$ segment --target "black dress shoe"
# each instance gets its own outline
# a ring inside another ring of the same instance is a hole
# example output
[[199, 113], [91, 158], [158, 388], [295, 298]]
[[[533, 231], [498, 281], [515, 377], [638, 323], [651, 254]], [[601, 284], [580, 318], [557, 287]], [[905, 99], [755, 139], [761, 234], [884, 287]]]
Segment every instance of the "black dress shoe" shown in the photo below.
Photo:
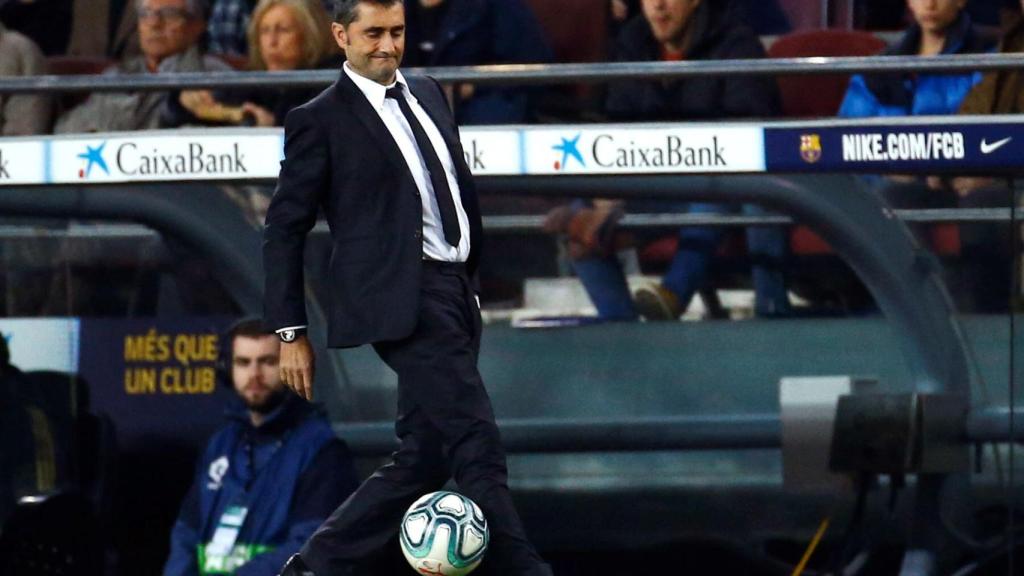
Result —
[[291, 556], [282, 569], [279, 576], [316, 576], [312, 570], [308, 568], [301, 558], [299, 554], [295, 554]]

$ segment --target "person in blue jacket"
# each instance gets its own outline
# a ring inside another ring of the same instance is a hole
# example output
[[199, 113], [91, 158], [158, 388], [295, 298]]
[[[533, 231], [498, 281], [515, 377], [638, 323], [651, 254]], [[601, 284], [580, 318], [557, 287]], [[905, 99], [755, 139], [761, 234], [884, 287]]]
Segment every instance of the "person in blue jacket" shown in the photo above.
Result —
[[[981, 81], [982, 75], [976, 72], [956, 73], [889, 73], [852, 76], [838, 115], [846, 118], [945, 115], [956, 114], [968, 93]], [[965, 9], [966, 0], [906, 0], [914, 22], [898, 41], [885, 51], [885, 55], [928, 56], [985, 52], [991, 49], [991, 42], [979, 33]], [[922, 174], [891, 174], [884, 176], [866, 176], [862, 179], [891, 207], [903, 209], [948, 208], [955, 207], [960, 203], [951, 178]], [[946, 280], [960, 306], [974, 298], [955, 275], [949, 275]], [[912, 230], [927, 244], [929, 227], [913, 226]]]
[[[552, 61], [552, 51], [537, 19], [523, 0], [411, 0], [406, 2], [407, 19], [406, 48], [403, 64], [408, 67], [462, 66], [500, 64], [545, 63]], [[456, 86], [452, 96], [457, 122], [461, 125], [524, 123], [530, 119], [533, 90], [520, 86], [491, 86], [463, 84]]]
[[[857, 74], [852, 77], [839, 112], [841, 117], [864, 117], [955, 114], [970, 89], [981, 80], [980, 73], [936, 74], [891, 73], [866, 75]], [[981, 36], [964, 10], [966, 0], [906, 0], [915, 21], [897, 42], [884, 51], [883, 55], [927, 56], [984, 52], [991, 49], [991, 43]]]
[[170, 554], [164, 569], [164, 576], [207, 576], [211, 575], [274, 576], [288, 557], [295, 553], [325, 519], [360, 483], [346, 444], [336, 436], [322, 412], [296, 396], [281, 382], [278, 365], [280, 344], [278, 336], [266, 333], [259, 320], [244, 320], [232, 327], [226, 338], [231, 349], [222, 351], [223, 372], [237, 394], [226, 412], [228, 423], [213, 435], [204, 452], [172, 533]]
[[[838, 115], [849, 118], [956, 114], [968, 92], [982, 79], [979, 72], [958, 73], [887, 73], [852, 76]], [[897, 42], [884, 51], [883, 55], [928, 56], [985, 52], [991, 49], [991, 43], [976, 29], [965, 9], [966, 0], [906, 0], [914, 22]], [[936, 176], [889, 175], [884, 177], [866, 176], [865, 182], [876, 188], [879, 195], [895, 208], [937, 208], [955, 206], [955, 195], [946, 181]]]

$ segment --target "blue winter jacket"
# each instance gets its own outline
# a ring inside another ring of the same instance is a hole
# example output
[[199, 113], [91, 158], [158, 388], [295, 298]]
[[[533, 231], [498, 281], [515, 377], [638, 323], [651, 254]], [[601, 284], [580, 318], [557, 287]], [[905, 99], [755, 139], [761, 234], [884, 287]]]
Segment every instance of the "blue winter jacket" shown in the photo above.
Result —
[[275, 576], [288, 557], [296, 552], [327, 517], [358, 486], [358, 478], [346, 445], [335, 436], [327, 420], [321, 413], [290, 393], [288, 399], [268, 415], [259, 428], [251, 426], [248, 412], [237, 398], [228, 412], [229, 424], [213, 435], [199, 463], [194, 480], [172, 532], [170, 554], [163, 576], [198, 576], [229, 574], [241, 576]]
[[[890, 73], [891, 74], [854, 75], [851, 79], [839, 112], [840, 117], [861, 117], [935, 115], [955, 114], [965, 96], [981, 78], [980, 73], [930, 74]], [[950, 27], [942, 54], [958, 54], [983, 52], [991, 49], [991, 45], [978, 35], [967, 15], [963, 13]], [[886, 55], [916, 55], [920, 44], [921, 29], [913, 25], [903, 36], [899, 42], [885, 51]]]

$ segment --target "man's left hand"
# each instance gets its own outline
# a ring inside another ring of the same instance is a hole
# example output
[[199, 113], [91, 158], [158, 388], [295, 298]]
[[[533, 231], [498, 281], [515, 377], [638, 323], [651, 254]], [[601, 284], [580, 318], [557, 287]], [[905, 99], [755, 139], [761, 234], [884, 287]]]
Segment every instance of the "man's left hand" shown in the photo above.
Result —
[[282, 381], [298, 395], [308, 401], [313, 399], [313, 383], [315, 372], [315, 355], [306, 335], [302, 335], [293, 342], [282, 343], [280, 354], [280, 372]]

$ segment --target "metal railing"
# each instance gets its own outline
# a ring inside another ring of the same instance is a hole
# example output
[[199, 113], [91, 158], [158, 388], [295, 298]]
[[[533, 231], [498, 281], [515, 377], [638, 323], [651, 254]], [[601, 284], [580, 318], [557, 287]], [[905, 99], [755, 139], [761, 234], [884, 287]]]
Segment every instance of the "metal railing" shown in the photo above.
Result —
[[[708, 76], [806, 75], [899, 72], [929, 73], [1011, 70], [1024, 68], [1024, 54], [960, 54], [929, 57], [907, 56], [835, 57], [690, 61], [682, 62], [621, 62], [574, 64], [516, 64], [455, 67], [409, 68], [409, 72], [429, 75], [443, 83], [464, 83], [498, 85], [515, 84], [551, 85]], [[337, 80], [337, 70], [303, 70], [280, 72], [237, 72], [113, 75], [61, 76], [54, 75], [0, 78], [0, 94], [141, 91], [207, 88], [265, 88], [269, 89], [325, 86]]]

